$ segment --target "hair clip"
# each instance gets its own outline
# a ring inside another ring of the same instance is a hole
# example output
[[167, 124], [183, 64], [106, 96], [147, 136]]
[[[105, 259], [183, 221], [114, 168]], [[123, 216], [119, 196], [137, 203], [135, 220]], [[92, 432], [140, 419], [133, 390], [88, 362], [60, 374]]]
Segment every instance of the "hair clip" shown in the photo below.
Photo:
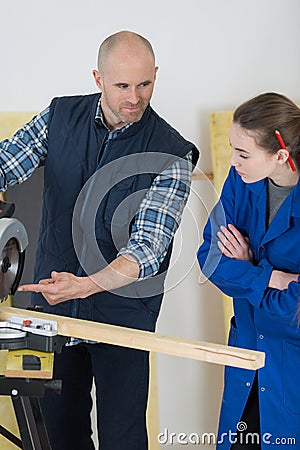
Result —
[[[282, 149], [287, 150], [286, 146], [280, 133], [278, 130], [275, 130], [275, 134], [277, 139], [278, 140], [280, 145]], [[293, 161], [292, 160], [289, 154], [288, 155], [288, 162], [292, 171], [295, 172], [296, 172], [296, 168]]]

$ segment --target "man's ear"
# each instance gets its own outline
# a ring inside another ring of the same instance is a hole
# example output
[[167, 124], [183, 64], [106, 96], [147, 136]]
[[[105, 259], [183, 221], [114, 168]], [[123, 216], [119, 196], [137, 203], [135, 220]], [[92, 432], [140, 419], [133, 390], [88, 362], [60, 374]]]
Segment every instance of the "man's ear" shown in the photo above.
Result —
[[95, 82], [98, 88], [102, 91], [102, 79], [99, 71], [94, 69], [92, 72]]

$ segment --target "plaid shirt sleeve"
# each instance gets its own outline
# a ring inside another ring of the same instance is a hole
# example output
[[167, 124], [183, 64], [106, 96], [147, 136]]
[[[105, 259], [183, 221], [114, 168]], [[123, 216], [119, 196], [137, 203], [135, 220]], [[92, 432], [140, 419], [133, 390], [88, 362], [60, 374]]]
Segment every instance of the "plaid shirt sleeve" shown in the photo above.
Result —
[[31, 121], [26, 124], [9, 139], [3, 140], [0, 144], [0, 191], [6, 191], [8, 186], [21, 183], [30, 177], [34, 170], [38, 167], [44, 164], [47, 155], [48, 143], [48, 129], [49, 107], [34, 117]]
[[166, 255], [169, 246], [179, 226], [184, 208], [186, 204], [190, 191], [192, 172], [192, 150], [185, 158], [181, 159], [157, 176], [151, 186], [141, 203], [134, 220], [130, 237], [126, 246], [119, 251], [118, 256], [126, 254], [133, 256], [138, 262], [140, 270], [139, 279], [149, 278], [157, 273], [162, 262]]

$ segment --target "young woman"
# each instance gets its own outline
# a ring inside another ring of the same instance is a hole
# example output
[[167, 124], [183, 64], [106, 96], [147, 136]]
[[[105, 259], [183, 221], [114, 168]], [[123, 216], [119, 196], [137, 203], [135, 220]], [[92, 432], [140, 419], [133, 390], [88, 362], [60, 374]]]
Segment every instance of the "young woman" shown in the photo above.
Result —
[[267, 449], [272, 444], [284, 448], [300, 448], [300, 329], [297, 317], [297, 310], [300, 294], [300, 184], [299, 180], [300, 162], [300, 109], [288, 98], [276, 93], [264, 93], [242, 104], [235, 110], [229, 136], [232, 148], [231, 167], [219, 201], [215, 207], [204, 230], [204, 241], [198, 252], [198, 260], [204, 274], [222, 291], [233, 298], [234, 310], [229, 337], [229, 345], [263, 351], [266, 355], [265, 367], [257, 371], [226, 367], [224, 392], [219, 426], [218, 449]]

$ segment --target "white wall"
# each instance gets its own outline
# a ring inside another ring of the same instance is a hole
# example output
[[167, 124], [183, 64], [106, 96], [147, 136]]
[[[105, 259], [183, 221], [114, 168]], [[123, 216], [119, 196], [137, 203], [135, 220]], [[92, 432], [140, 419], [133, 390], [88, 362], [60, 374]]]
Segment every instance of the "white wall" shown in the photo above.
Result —
[[[187, 138], [195, 142], [202, 151], [200, 166], [204, 171], [211, 171], [209, 137], [209, 113], [214, 110], [231, 109], [247, 98], [263, 91], [273, 90], [283, 93], [299, 103], [300, 60], [299, 55], [300, 29], [300, 0], [252, 0], [247, 2], [239, 0], [153, 0], [149, 2], [138, 0], [116, 1], [90, 0], [28, 0], [0, 1], [1, 11], [0, 42], [1, 56], [0, 85], [0, 110], [38, 110], [47, 106], [52, 96], [95, 92], [91, 71], [95, 67], [98, 45], [108, 35], [121, 29], [130, 29], [146, 36], [153, 44], [160, 68], [152, 106]], [[218, 293], [207, 283], [200, 287], [198, 283], [198, 269], [195, 263], [195, 253], [199, 243], [201, 230], [207, 216], [206, 209], [213, 202], [213, 195], [207, 182], [194, 181], [193, 192], [182, 226], [184, 255], [167, 279], [170, 289], [167, 294], [158, 327], [159, 332], [222, 343], [224, 337], [221, 305]], [[216, 427], [223, 372], [220, 367], [161, 355], [158, 359], [158, 366], [161, 431], [167, 428], [172, 432], [210, 432]], [[176, 252], [180, 247], [180, 234], [176, 241]], [[184, 280], [175, 287], [174, 282], [182, 276]], [[179, 264], [183, 273], [177, 274]]]

